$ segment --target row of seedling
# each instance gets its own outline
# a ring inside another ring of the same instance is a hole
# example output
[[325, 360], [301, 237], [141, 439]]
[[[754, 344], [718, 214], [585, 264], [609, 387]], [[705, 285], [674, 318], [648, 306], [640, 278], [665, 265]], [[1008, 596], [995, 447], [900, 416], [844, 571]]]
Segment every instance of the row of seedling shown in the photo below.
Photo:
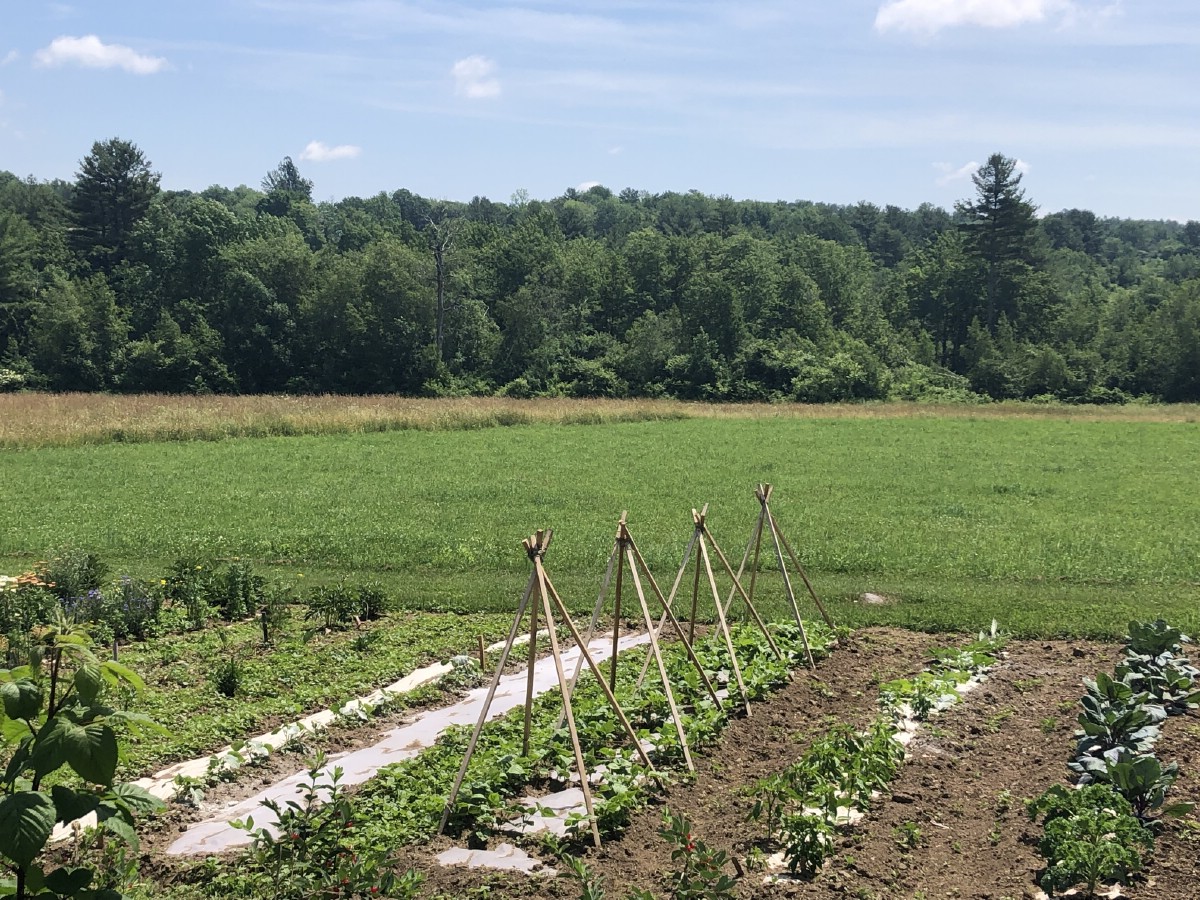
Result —
[[1099, 884], [1121, 880], [1141, 870], [1163, 816], [1184, 814], [1192, 809], [1193, 803], [1166, 803], [1166, 796], [1177, 777], [1178, 763], [1163, 765], [1154, 753], [1165, 720], [1195, 707], [1200, 698], [1195, 682], [1200, 673], [1184, 654], [1183, 645], [1191, 640], [1161, 619], [1147, 625], [1131, 621], [1123, 658], [1111, 676], [1100, 672], [1094, 680], [1086, 679], [1075, 752], [1067, 767], [1077, 776], [1075, 790], [1059, 784], [1028, 804], [1030, 818], [1043, 820], [1044, 834], [1039, 847], [1048, 864], [1039, 881], [1049, 894], [1083, 884], [1091, 897]]
[[992, 631], [965, 648], [933, 649], [931, 666], [911, 678], [898, 679], [881, 685], [879, 701], [883, 712], [864, 730], [858, 731], [846, 725], [837, 725], [812, 743], [800, 759], [776, 775], [760, 780], [754, 787], [749, 819], [765, 825], [767, 846], [781, 851], [783, 863], [794, 876], [812, 877], [833, 852], [836, 830], [856, 824], [875, 798], [896, 777], [905, 757], [904, 745], [918, 722], [958, 700], [964, 685], [979, 677], [997, 661], [995, 654], [1004, 644], [993, 623]]

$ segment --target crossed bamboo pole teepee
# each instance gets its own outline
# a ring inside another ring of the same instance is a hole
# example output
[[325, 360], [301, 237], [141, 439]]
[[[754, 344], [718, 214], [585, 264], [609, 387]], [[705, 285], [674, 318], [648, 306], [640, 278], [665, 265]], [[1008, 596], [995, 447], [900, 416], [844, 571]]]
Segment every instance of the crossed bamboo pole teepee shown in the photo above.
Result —
[[[609, 678], [610, 689], [615, 694], [618, 671], [618, 646], [621, 635], [624, 574], [628, 570], [648, 637], [647, 668], [651, 661], [655, 662], [672, 717], [674, 727], [688, 771], [695, 771], [682, 719], [662, 655], [658, 637], [667, 622], [672, 625], [689, 660], [716, 706], [722, 706], [720, 697], [695, 653], [691, 641], [684, 635], [682, 627], [670, 609], [670, 600], [665, 598], [640, 552], [628, 526], [627, 513], [623, 512], [618, 523], [614, 544], [610, 554], [603, 583], [595, 605], [585, 642], [590, 640], [598, 624], [615, 567], [616, 581], [613, 609], [613, 653], [610, 661]], [[642, 580], [643, 576], [662, 612], [662, 621], [656, 629]], [[572, 691], [583, 664], [582, 657], [577, 663], [570, 685]], [[639, 687], [646, 674], [644, 669]]]
[[[786, 595], [795, 620], [801, 631], [807, 655], [812, 666], [812, 658], [792, 581], [784, 556], [785, 551], [826, 624], [832, 629], [834, 624], [785, 535], [775, 519], [769, 504], [773, 489], [771, 484], [759, 483], [754, 494], [760, 505], [760, 511], [748, 545], [735, 578], [735, 584], [739, 583], [752, 552], [753, 556], [748, 594], [753, 597], [757, 578], [762, 540], [765, 531], [769, 531], [776, 560], [783, 578]], [[726, 601], [727, 610], [732, 603], [736, 587], [730, 593]]]
[[[726, 614], [728, 606], [732, 604], [732, 595], [728, 604], [722, 604], [716, 582], [710, 551], [717, 556], [725, 571], [733, 580], [733, 591], [742, 598], [747, 610], [763, 634], [770, 648], [779, 660], [784, 660], [783, 655], [748, 593], [740, 587], [740, 572], [735, 574], [727, 558], [707, 526], [707, 504], [700, 510], [692, 509], [693, 532], [672, 589], [669, 600], [664, 601], [664, 612], [658, 624], [659, 629], [663, 628], [668, 617], [674, 618], [671, 605], [695, 549], [696, 574], [694, 579], [689, 624], [689, 635], [693, 635], [698, 611], [700, 574], [703, 569], [711, 593], [722, 639], [729, 655], [731, 672], [747, 715], [750, 715], [750, 703], [737, 655], [734, 648]], [[648, 657], [642, 669], [642, 679], [646, 675], [650, 661]]]
[[544, 618], [568, 727], [581, 789], [594, 843], [598, 848], [601, 842], [593, 805], [592, 793], [571, 703], [571, 696], [557, 636], [556, 614], [580, 648], [581, 655], [595, 675], [604, 695], [645, 766], [653, 771], [653, 765], [601, 671], [578, 632], [564, 604], [547, 575], [543, 561], [553, 534], [551, 530], [540, 530], [522, 543], [533, 567], [457, 776], [446, 802], [438, 829], [441, 834], [448, 823], [514, 643], [528, 607], [530, 614], [529, 662], [524, 710], [523, 755], [528, 755], [534, 694], [534, 665], [537, 649], [539, 602], [528, 603], [536, 590]]

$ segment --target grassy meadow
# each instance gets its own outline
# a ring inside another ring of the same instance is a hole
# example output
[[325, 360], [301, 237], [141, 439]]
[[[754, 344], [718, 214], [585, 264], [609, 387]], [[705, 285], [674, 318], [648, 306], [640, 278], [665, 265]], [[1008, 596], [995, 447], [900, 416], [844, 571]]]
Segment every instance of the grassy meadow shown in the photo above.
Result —
[[[157, 578], [176, 555], [199, 549], [224, 557], [245, 557], [298, 585], [347, 576], [382, 580], [411, 609], [500, 612], [513, 608], [528, 570], [519, 542], [537, 527], [556, 530], [546, 565], [567, 601], [583, 611], [593, 604], [621, 510], [658, 580], [670, 584], [691, 531], [690, 508], [710, 504], [710, 526], [728, 555], [739, 560], [759, 509], [751, 491], [758, 480], [775, 484], [774, 511], [839, 622], [887, 622], [935, 630], [981, 627], [993, 618], [1023, 634], [1117, 635], [1131, 617], [1163, 615], [1192, 630], [1200, 629], [1200, 478], [1195, 407], [1138, 407], [1115, 410], [1050, 407], [707, 407], [643, 402], [385, 401], [374, 398], [229, 398], [214, 400], [0, 396], [0, 455], [5, 509], [0, 521], [0, 570], [8, 575], [68, 543], [98, 552], [117, 571]], [[777, 577], [760, 579], [762, 602], [776, 615], [785, 613]], [[854, 599], [865, 590], [885, 594], [898, 602], [866, 607]], [[175, 417], [174, 430], [154, 424]]]

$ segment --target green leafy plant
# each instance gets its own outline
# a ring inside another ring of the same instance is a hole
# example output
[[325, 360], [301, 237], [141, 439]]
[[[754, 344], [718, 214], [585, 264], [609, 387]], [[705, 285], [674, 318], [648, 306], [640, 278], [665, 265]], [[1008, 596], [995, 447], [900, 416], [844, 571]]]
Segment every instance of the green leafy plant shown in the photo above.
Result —
[[262, 577], [254, 574], [252, 566], [248, 562], [233, 561], [225, 569], [214, 572], [207, 586], [208, 592], [207, 601], [214, 606], [226, 621], [237, 621], [250, 615], [262, 606], [266, 582]]
[[1153, 848], [1153, 836], [1135, 817], [1130, 802], [1106, 784], [1090, 784], [1076, 789], [1057, 784], [1038, 797], [1027, 801], [1026, 807], [1031, 820], [1043, 819], [1045, 830], [1040, 849], [1048, 864], [1039, 882], [1050, 893], [1084, 883], [1093, 894], [1097, 883], [1140, 871], [1143, 851]]
[[163, 586], [164, 597], [175, 607], [183, 611], [189, 629], [195, 631], [203, 629], [212, 611], [209, 599], [211, 595], [212, 569], [211, 563], [205, 558], [188, 556], [177, 558], [173, 563]]
[[579, 881], [581, 888], [580, 900], [605, 900], [606, 894], [602, 881], [593, 873], [591, 869], [582, 859], [568, 854], [561, 857], [567, 866], [572, 876]]
[[920, 845], [922, 838], [922, 833], [920, 828], [915, 822], [909, 821], [905, 821], [893, 829], [893, 834], [896, 842], [899, 847], [904, 850], [910, 850], [914, 849]]
[[387, 852], [376, 848], [357, 847], [354, 841], [355, 811], [340, 782], [342, 771], [339, 766], [327, 772], [323, 755], [319, 753], [310, 763], [300, 799], [281, 802], [269, 800], [264, 803], [275, 819], [274, 827], [256, 826], [252, 818], [231, 823], [250, 834], [254, 840], [237, 870], [225, 873], [226, 888], [241, 891], [244, 896], [291, 900], [326, 898], [414, 897], [423, 878], [412, 869], [398, 876], [389, 868]]
[[1165, 794], [1174, 783], [1178, 774], [1178, 764], [1173, 762], [1165, 766], [1153, 755], [1135, 755], [1127, 751], [1121, 750], [1100, 760], [1089, 759], [1080, 782], [1086, 784], [1094, 782], [1108, 785], [1128, 801], [1139, 819], [1145, 820], [1155, 811], [1161, 809], [1162, 814], [1175, 816], [1187, 814], [1195, 805], [1191, 803], [1180, 803], [1164, 806]]
[[694, 834], [691, 824], [684, 816], [672, 814], [668, 809], [664, 814], [663, 825], [658, 834], [671, 845], [671, 857], [677, 868], [671, 877], [673, 884], [671, 896], [676, 900], [722, 900], [733, 897], [737, 882], [723, 871], [730, 859], [726, 851], [715, 851]]
[[[143, 686], [137, 675], [115, 661], [99, 661], [85, 632], [64, 623], [36, 632], [37, 644], [30, 664], [0, 672], [0, 698], [4, 702], [0, 725], [11, 749], [0, 783], [0, 860], [12, 875], [0, 879], [0, 892], [21, 899], [35, 896], [92, 897], [96, 870], [86, 865], [59, 866], [47, 872], [41, 861], [56, 824], [69, 824], [91, 813], [107, 836], [137, 849], [134, 816], [160, 809], [161, 803], [138, 786], [113, 783], [118, 759], [117, 724], [136, 730], [150, 724], [143, 717], [111, 709], [102, 701], [105, 689], [124, 684], [136, 690]], [[42, 783], [59, 770], [69, 768], [84, 784], [72, 788], [57, 777], [48, 791]]]
[[816, 873], [833, 850], [834, 827], [828, 815], [824, 811], [812, 813], [803, 812], [783, 814], [780, 824], [781, 841], [789, 871], [809, 878]]

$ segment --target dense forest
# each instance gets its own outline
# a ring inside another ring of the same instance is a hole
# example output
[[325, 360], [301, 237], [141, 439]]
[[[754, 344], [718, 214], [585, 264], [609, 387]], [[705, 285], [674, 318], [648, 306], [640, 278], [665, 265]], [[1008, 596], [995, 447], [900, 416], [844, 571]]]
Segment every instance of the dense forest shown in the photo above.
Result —
[[1200, 223], [1107, 219], [1079, 209], [1038, 216], [1013, 159], [995, 153], [974, 175], [974, 192], [953, 209], [734, 200], [695, 192], [658, 194], [596, 187], [540, 203], [518, 194], [506, 204], [478, 196], [467, 204], [429, 199], [404, 191], [314, 204], [311, 184], [288, 158], [265, 176], [260, 189], [212, 187], [199, 193], [164, 191], [141, 149], [116, 138], [94, 144], [73, 182], [25, 179], [0, 171], [0, 390], [353, 393], [656, 396], [727, 401], [900, 399], [1053, 398], [1077, 402], [1200, 401]]

